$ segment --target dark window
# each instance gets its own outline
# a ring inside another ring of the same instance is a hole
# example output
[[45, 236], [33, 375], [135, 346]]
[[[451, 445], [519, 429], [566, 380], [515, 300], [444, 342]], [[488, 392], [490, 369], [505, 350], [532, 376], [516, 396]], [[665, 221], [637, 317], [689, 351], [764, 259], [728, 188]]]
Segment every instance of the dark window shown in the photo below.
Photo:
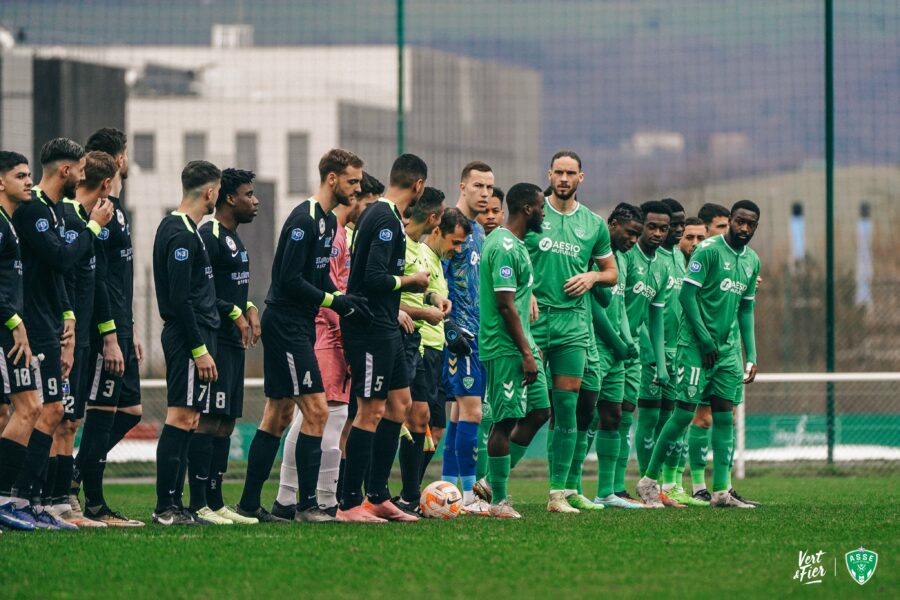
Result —
[[152, 133], [135, 133], [131, 141], [132, 159], [141, 169], [151, 171], [155, 169], [155, 135]]
[[308, 163], [309, 147], [309, 136], [305, 133], [288, 133], [288, 155], [287, 159], [288, 175], [288, 194], [303, 194], [309, 191]]

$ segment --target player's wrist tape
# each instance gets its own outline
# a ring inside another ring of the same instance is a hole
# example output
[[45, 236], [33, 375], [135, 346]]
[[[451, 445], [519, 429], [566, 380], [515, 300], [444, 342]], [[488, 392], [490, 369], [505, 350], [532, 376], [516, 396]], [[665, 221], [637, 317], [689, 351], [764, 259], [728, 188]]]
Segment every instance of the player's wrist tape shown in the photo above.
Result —
[[114, 333], [116, 329], [114, 320], [110, 320], [98, 324], [98, 330], [101, 335], [106, 335], [110, 333]]
[[191, 350], [192, 358], [196, 359], [209, 353], [205, 344]]
[[322, 301], [320, 304], [321, 307], [330, 308], [334, 300], [334, 295], [326, 292]]
[[22, 318], [17, 314], [13, 314], [4, 324], [7, 329], [12, 330], [18, 327], [18, 325], [22, 322]]
[[64, 311], [62, 315], [62, 319], [65, 321], [66, 320], [70, 320], [74, 321], [76, 320], [74, 311], [68, 310], [70, 311]]
[[398, 276], [394, 276], [395, 282], [395, 284], [391, 291], [396, 291], [400, 289], [401, 285], [401, 278]]
[[258, 309], [254, 303], [250, 301], [249, 300], [246, 304], [246, 306], [245, 311], [249, 311], [251, 309], [256, 309], [258, 312]]
[[92, 220], [88, 222], [87, 227], [95, 236], [95, 237], [99, 237], [102, 230], [101, 225], [95, 221]]
[[230, 312], [228, 316], [233, 322], [239, 318], [243, 315], [243, 311], [239, 307], [235, 305]]

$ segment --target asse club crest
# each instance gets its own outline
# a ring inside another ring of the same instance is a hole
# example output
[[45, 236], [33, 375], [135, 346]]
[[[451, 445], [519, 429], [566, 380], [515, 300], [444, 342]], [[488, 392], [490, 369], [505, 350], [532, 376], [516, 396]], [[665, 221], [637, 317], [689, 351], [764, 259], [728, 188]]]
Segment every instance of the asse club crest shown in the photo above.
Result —
[[848, 552], [845, 555], [846, 566], [853, 580], [860, 585], [863, 585], [871, 579], [877, 566], [877, 553], [860, 547], [859, 549]]

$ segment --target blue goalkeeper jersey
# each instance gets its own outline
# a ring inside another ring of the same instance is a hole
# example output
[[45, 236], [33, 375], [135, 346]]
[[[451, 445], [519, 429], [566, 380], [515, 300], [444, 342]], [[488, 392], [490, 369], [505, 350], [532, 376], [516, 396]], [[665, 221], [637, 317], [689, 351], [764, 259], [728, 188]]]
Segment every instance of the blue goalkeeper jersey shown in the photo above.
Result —
[[457, 324], [477, 335], [479, 328], [479, 269], [481, 254], [485, 236], [483, 226], [474, 220], [470, 220], [471, 231], [462, 246], [461, 251], [450, 259], [443, 261], [445, 275], [449, 291], [449, 298], [452, 303], [451, 316]]

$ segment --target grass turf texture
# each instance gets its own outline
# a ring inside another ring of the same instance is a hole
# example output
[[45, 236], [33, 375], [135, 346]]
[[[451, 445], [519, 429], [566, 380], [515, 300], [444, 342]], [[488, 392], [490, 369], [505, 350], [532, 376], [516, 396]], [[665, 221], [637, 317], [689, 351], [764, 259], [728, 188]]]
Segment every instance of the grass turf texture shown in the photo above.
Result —
[[[753, 511], [701, 509], [623, 511], [610, 509], [590, 514], [558, 515], [545, 513], [545, 483], [537, 480], [513, 480], [510, 493], [525, 519], [514, 522], [464, 516], [452, 522], [424, 521], [417, 524], [359, 525], [269, 525], [191, 528], [167, 528], [151, 525], [141, 529], [67, 532], [4, 533], [0, 539], [4, 564], [0, 576], [3, 598], [152, 598], [315, 597], [341, 598], [468, 597], [480, 589], [493, 598], [592, 597], [596, 596], [693, 598], [702, 597], [845, 597], [865, 593], [871, 597], [891, 597], [900, 586], [897, 496], [900, 491], [900, 473], [878, 477], [789, 478], [769, 475], [740, 482], [739, 492], [766, 505]], [[107, 497], [114, 507], [133, 517], [149, 520], [154, 492], [152, 485], [111, 485]], [[861, 545], [880, 555], [874, 577], [862, 588], [849, 578], [843, 554]], [[824, 582], [809, 587], [793, 580], [800, 550], [813, 554], [823, 549]], [[229, 483], [225, 490], [227, 500], [236, 501], [241, 486]], [[272, 502], [275, 489], [271, 483], [264, 492], [264, 502]], [[595, 491], [595, 481], [586, 481], [586, 492]]]

